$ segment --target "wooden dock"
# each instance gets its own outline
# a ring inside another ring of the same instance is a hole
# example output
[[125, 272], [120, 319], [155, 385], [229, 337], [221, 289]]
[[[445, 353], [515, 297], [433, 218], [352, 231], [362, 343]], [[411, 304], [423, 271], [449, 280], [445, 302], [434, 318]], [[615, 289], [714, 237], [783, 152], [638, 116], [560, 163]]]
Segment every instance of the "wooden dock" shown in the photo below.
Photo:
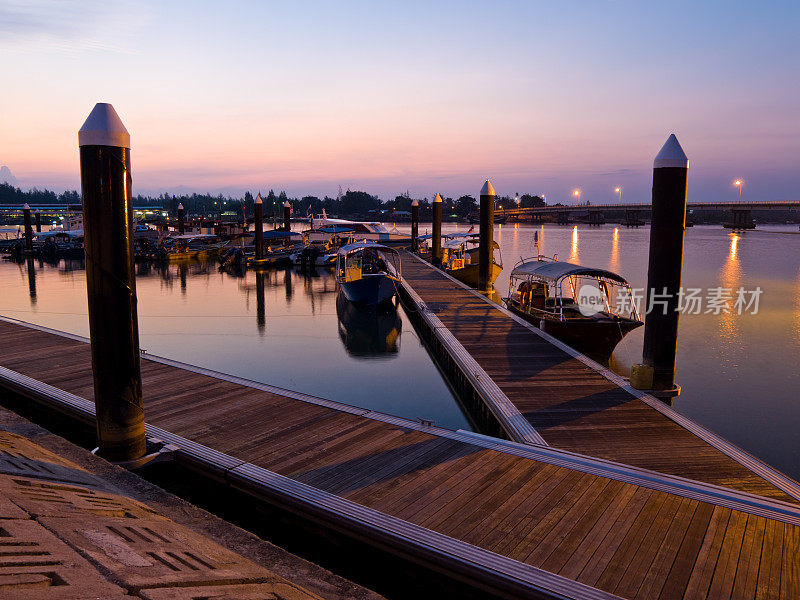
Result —
[[[800, 487], [796, 482], [670, 408], [655, 398], [631, 388], [626, 380], [577, 352], [417, 257], [407, 253], [403, 256], [404, 291], [429, 330], [448, 336], [447, 351], [455, 355], [467, 355], [473, 359], [473, 371], [479, 369], [483, 380], [491, 380], [497, 389], [494, 395], [503, 399], [501, 422], [514, 424], [523, 419], [548, 445], [575, 452], [791, 502], [800, 501]], [[529, 442], [513, 428], [507, 425], [507, 434], [513, 439]]]
[[[559, 349], [530, 348], [529, 331], [477, 298], [465, 298], [465, 306], [439, 286], [438, 275], [407, 262], [407, 276], [432, 311], [451, 322], [453, 334], [464, 344], [498, 330], [503, 345], [475, 352], [474, 358], [490, 374], [489, 357], [501, 349], [497, 385], [516, 406], [512, 389], [528, 386], [516, 367], [530, 379], [529, 403], [520, 411], [549, 445], [510, 442], [461, 431], [455, 432], [304, 395], [147, 355], [142, 358], [147, 434], [178, 446], [177, 459], [247, 492], [474, 586], [489, 598], [800, 598], [800, 508], [791, 494], [624, 390], [615, 397], [614, 383]], [[84, 339], [9, 320], [0, 320], [0, 387], [87, 423], [94, 417], [90, 348]], [[617, 436], [636, 444], [636, 435], [656, 436], [659, 429], [676, 431], [661, 454], [641, 444], [625, 453]], [[567, 375], [576, 382], [577, 392], [562, 382]], [[485, 324], [456, 317], [482, 317]], [[663, 465], [662, 473], [642, 467]], [[589, 440], [580, 445], [581, 429]], [[535, 366], [525, 370], [526, 358]]]

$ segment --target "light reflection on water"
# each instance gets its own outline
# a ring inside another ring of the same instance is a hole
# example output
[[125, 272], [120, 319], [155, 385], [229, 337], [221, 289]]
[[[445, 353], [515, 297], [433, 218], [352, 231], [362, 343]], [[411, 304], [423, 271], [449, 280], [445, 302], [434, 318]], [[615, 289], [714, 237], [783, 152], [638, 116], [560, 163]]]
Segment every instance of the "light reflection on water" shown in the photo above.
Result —
[[[237, 273], [220, 272], [214, 263], [193, 263], [166, 266], [138, 263], [136, 269], [141, 347], [150, 353], [301, 392], [412, 419], [424, 418], [449, 428], [472, 429], [400, 306], [392, 306], [380, 311], [364, 311], [337, 304], [337, 290], [331, 271], [321, 270], [308, 275], [292, 269]], [[88, 337], [85, 276], [81, 263], [63, 261], [57, 266], [33, 261], [20, 265], [0, 260], [0, 314]]]
[[739, 316], [733, 308], [736, 297], [736, 291], [742, 284], [742, 269], [738, 257], [738, 245], [740, 237], [737, 233], [730, 233], [730, 247], [726, 261], [719, 273], [719, 287], [732, 292], [731, 310], [727, 312], [723, 311], [719, 313], [719, 332], [721, 353], [725, 358], [725, 372], [738, 368], [739, 364], [743, 358], [742, 354], [744, 347], [742, 340], [741, 326]]

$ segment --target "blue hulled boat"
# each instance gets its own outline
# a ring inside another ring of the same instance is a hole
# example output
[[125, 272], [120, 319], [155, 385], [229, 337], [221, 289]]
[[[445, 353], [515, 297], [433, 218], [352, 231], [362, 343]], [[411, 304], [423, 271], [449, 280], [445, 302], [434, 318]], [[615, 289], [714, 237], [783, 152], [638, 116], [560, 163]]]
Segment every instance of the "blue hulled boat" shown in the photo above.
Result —
[[336, 270], [336, 281], [345, 297], [352, 302], [370, 306], [378, 305], [392, 298], [396, 293], [396, 286], [401, 280], [400, 258], [397, 251], [384, 245], [368, 242], [358, 242], [343, 246], [338, 250]]

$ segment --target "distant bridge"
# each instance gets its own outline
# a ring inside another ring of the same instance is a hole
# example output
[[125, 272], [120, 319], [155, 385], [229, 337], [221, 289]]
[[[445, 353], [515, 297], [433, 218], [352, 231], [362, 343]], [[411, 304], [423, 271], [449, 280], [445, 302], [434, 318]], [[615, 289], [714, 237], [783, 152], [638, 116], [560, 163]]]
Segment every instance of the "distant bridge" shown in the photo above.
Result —
[[[604, 223], [606, 214], [623, 213], [623, 224], [634, 227], [644, 224], [644, 216], [653, 208], [649, 202], [639, 204], [558, 205], [530, 208], [498, 208], [495, 212], [495, 218], [516, 221], [528, 221], [539, 222], [552, 220], [561, 224], [569, 223], [571, 216], [586, 215], [590, 224], [597, 225]], [[752, 210], [800, 210], [800, 201], [750, 201], [748, 202], [704, 202], [687, 204], [687, 211], [696, 212], [714, 210], [730, 210], [733, 218], [732, 223], [726, 223], [724, 226], [735, 229], [751, 229], [756, 227], [750, 216]]]

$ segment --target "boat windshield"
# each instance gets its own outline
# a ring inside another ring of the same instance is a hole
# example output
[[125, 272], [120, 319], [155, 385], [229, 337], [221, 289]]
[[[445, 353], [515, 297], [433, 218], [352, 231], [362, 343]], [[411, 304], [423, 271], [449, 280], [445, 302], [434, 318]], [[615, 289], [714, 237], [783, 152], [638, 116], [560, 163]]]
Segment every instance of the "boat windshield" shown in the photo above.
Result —
[[337, 259], [337, 277], [340, 282], [349, 282], [372, 276], [387, 276], [400, 282], [401, 276], [400, 258], [396, 251], [377, 244], [367, 245], [351, 244], [340, 249]]

